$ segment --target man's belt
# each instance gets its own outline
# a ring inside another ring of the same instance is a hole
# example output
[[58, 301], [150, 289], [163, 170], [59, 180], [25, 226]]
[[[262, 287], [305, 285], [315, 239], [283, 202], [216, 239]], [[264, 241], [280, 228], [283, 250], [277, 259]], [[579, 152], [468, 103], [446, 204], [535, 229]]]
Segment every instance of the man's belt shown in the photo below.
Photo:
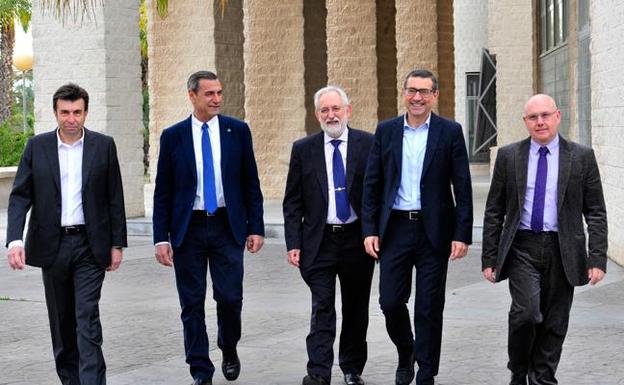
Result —
[[74, 225], [70, 226], [62, 226], [61, 229], [61, 233], [64, 235], [73, 235], [77, 234], [86, 233], [86, 229], [85, 225]]
[[422, 219], [422, 214], [421, 210], [413, 210], [409, 211], [405, 210], [392, 210], [391, 212], [391, 216], [398, 217], [406, 219], [413, 221], [418, 221]]
[[345, 224], [326, 224], [326, 230], [331, 233], [340, 233], [349, 232], [355, 230], [357, 230], [358, 226], [358, 221], [356, 221], [351, 223]]

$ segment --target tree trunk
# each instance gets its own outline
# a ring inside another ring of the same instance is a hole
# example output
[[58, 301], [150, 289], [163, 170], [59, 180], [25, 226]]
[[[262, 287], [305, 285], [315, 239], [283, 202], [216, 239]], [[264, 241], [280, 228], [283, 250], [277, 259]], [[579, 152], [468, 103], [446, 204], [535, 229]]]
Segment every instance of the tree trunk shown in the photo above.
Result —
[[12, 25], [2, 25], [0, 28], [0, 124], [2, 123], [11, 116], [13, 76], [12, 59], [13, 49], [15, 41], [15, 37], [14, 26]]

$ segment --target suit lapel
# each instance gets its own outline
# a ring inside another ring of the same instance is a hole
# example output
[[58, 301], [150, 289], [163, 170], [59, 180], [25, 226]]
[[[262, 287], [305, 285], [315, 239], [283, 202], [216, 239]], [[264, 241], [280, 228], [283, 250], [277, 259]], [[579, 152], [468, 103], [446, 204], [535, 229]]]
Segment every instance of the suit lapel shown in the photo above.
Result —
[[191, 119], [190, 115], [189, 117], [183, 126], [180, 132], [180, 140], [185, 158], [187, 162], [196, 185], [198, 184], [197, 177], [197, 172], [193, 142], [192, 126]]
[[319, 132], [314, 139], [310, 151], [311, 155], [311, 159], [313, 163], [317, 179], [321, 188], [322, 194], [324, 199], [327, 204], [328, 200], [328, 191], [327, 168], [326, 168], [324, 148], [325, 145], [323, 132]]
[[403, 115], [396, 119], [393, 128], [391, 139], [391, 148], [394, 159], [397, 172], [396, 175], [399, 175], [399, 181], [400, 179], [401, 169], [402, 163], [403, 123]]
[[88, 180], [92, 163], [96, 153], [96, 149], [95, 143], [91, 134], [85, 127], [84, 129], [83, 155], [82, 160], [82, 191], [84, 191]]
[[521, 211], [524, 206], [524, 202], [526, 191], [527, 185], [528, 163], [529, 152], [530, 144], [530, 139], [526, 139], [520, 143], [515, 154], [515, 168], [516, 180], [518, 199], [518, 204]]
[[60, 195], [61, 190], [60, 183], [60, 168], [58, 156], [58, 144], [56, 130], [54, 130], [47, 141], [45, 147], [46, 155], [48, 159], [48, 163], [51, 169], [55, 186]]
[[354, 132], [349, 128], [348, 135], [347, 151], [346, 162], [346, 172], [347, 192], [350, 196], [352, 189], [352, 185], [356, 166], [358, 163], [360, 153], [359, 148], [360, 148], [359, 137], [352, 133]]
[[218, 115], [219, 125], [220, 138], [221, 152], [221, 169], [222, 179], [225, 180], [223, 176], [227, 175], [228, 157], [229, 152], [231, 144], [232, 130], [227, 121], [227, 119], [224, 119], [222, 115]]
[[427, 135], [427, 141], [425, 154], [421, 179], [425, 176], [428, 169], [432, 161], [440, 136], [439, 117], [433, 113], [431, 113], [431, 117]]
[[561, 209], [564, 197], [565, 192], [567, 187], [571, 169], [572, 157], [567, 141], [560, 136], [559, 137], [559, 168], [558, 172], [557, 193], [557, 213]]

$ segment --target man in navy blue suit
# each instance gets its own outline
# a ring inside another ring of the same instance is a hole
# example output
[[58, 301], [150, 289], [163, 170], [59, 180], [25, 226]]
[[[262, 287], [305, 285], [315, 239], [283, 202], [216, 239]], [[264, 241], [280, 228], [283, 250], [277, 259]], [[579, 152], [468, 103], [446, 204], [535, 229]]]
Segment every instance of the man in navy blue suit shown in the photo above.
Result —
[[[386, 320], [387, 331], [398, 352], [398, 365], [395, 377], [396, 385], [410, 384], [414, 378], [414, 360], [418, 363], [419, 370], [415, 380], [418, 385], [432, 385], [438, 372], [442, 331], [442, 317], [445, 298], [445, 288], [448, 260], [464, 257], [471, 242], [473, 213], [471, 182], [466, 146], [460, 125], [431, 112], [439, 96], [438, 79], [428, 70], [414, 70], [405, 77], [403, 92], [406, 114], [378, 124], [365, 175], [362, 209], [363, 234], [366, 251], [380, 262], [380, 304]], [[414, 334], [411, 329], [409, 313], [406, 305], [410, 297], [412, 274], [414, 267], [416, 272], [414, 315]]]
[[222, 370], [226, 380], [234, 381], [240, 374], [240, 362], [236, 348], [241, 335], [243, 256], [245, 245], [251, 254], [259, 251], [264, 242], [263, 202], [249, 127], [245, 122], [219, 114], [223, 99], [221, 82], [213, 72], [200, 71], [191, 75], [187, 83], [188, 94], [193, 108], [193, 114], [163, 131], [160, 140], [160, 148], [154, 196], [153, 229], [156, 259], [163, 265], [174, 267], [183, 323], [186, 358], [195, 385], [211, 384], [215, 368], [210, 359], [204, 309], [207, 282], [206, 277], [209, 267], [213, 286], [213, 297], [217, 303], [218, 346], [223, 352]]

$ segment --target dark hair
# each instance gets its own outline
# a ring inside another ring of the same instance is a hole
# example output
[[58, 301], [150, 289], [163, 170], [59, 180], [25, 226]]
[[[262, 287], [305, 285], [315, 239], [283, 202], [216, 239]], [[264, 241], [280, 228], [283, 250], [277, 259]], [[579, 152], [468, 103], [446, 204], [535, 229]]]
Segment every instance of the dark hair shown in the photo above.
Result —
[[423, 69], [416, 69], [418, 70], [413, 70], [406, 75], [403, 86], [404, 90], [407, 86], [407, 83], [409, 79], [414, 77], [423, 78], [428, 78], [432, 80], [432, 90], [434, 91], [438, 90], [439, 86], [439, 83], [437, 77], [431, 72], [427, 70]]
[[216, 74], [210, 71], [199, 71], [192, 74], [189, 78], [187, 82], [187, 90], [192, 91], [196, 93], [199, 89], [199, 81], [203, 79], [210, 80], [219, 80]]
[[64, 85], [57, 89], [53, 96], [53, 108], [55, 112], [56, 110], [58, 100], [67, 100], [73, 102], [82, 99], [84, 102], [84, 110], [88, 112], [89, 96], [86, 90], [76, 84], [72, 83], [69, 83]]

